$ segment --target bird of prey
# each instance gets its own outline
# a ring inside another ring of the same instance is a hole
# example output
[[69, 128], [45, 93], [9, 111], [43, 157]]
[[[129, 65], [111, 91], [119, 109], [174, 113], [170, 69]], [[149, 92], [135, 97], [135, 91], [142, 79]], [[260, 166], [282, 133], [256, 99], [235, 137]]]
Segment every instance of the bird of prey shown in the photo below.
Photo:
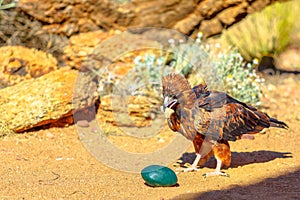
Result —
[[229, 166], [231, 161], [231, 155], [229, 141], [235, 141], [243, 138], [254, 139], [253, 134], [259, 133], [265, 128], [274, 127], [288, 129], [287, 124], [274, 118], [270, 117], [265, 113], [258, 110], [254, 107], [250, 105], [237, 100], [225, 93], [216, 91], [209, 91], [206, 84], [201, 84], [192, 88], [187, 80], [181, 75], [173, 73], [163, 77], [162, 81], [163, 95], [164, 99], [163, 106], [165, 115], [170, 129], [180, 133], [188, 139], [193, 141], [194, 148], [196, 153], [196, 158], [191, 166], [183, 171], [197, 171], [199, 161], [204, 162], [214, 155], [217, 161], [216, 171], [204, 174], [204, 176], [210, 176], [219, 175], [228, 176], [228, 174], [221, 171], [222, 165]]

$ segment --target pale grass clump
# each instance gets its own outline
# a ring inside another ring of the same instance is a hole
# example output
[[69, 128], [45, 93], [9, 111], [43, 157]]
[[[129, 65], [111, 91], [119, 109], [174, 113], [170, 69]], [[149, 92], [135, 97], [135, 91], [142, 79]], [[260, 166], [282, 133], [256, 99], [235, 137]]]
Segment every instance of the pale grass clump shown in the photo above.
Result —
[[236, 47], [241, 55], [248, 61], [250, 61], [255, 58], [260, 59], [264, 56], [274, 56], [281, 52], [286, 48], [288, 44], [292, 43], [295, 36], [299, 33], [300, 29], [299, 21], [300, 19], [300, 0], [294, 0], [281, 3], [277, 2], [261, 11], [248, 16], [239, 23], [224, 31], [221, 37], [221, 41], [230, 46]]
[[3, 10], [4, 10], [16, 7], [16, 1], [13, 1], [9, 3], [5, 3], [4, 5], [3, 1], [5, 0], [0, 0], [0, 11]]

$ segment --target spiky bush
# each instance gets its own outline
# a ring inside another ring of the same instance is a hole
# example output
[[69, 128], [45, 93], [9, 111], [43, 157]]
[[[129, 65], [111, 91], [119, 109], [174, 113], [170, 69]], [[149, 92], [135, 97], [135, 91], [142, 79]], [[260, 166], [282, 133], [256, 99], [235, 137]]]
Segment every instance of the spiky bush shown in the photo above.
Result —
[[287, 45], [291, 42], [291, 38], [295, 32], [299, 32], [299, 24], [300, 0], [295, 0], [282, 3], [277, 3], [277, 2], [261, 11], [248, 16], [244, 20], [228, 29], [228, 30], [223, 32], [221, 39], [222, 40], [229, 45], [237, 47], [242, 56], [248, 61], [251, 61], [254, 57], [259, 59], [267, 55], [271, 56], [279, 53], [285, 49]]

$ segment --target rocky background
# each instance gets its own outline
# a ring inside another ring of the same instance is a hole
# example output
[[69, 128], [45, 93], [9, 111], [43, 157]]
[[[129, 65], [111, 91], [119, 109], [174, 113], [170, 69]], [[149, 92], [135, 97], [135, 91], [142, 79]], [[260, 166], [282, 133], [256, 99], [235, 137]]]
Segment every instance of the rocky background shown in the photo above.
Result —
[[274, 2], [274, 0], [191, 0], [193, 1], [177, 0], [168, 1], [152, 0], [147, 1], [139, 0], [120, 1], [114, 0], [89, 0], [85, 1], [75, 0], [63, 0], [59, 1], [53, 0], [43, 0], [39, 1], [31, 0], [19, 0], [19, 8], [26, 13], [44, 24], [43, 29], [53, 33], [61, 34], [69, 36], [79, 33], [93, 31], [101, 29], [107, 31], [112, 29], [123, 30], [133, 27], [160, 27], [176, 29], [185, 34], [191, 35], [196, 34], [201, 31], [207, 36], [211, 36], [219, 33], [225, 28], [241, 20], [247, 15], [260, 10], [266, 6]]
[[[0, 61], [0, 78], [1, 92], [1, 109], [5, 114], [3, 119], [11, 130], [21, 132], [52, 123], [66, 125], [73, 123], [73, 119], [65, 120], [65, 118], [80, 109], [86, 108], [96, 101], [97, 97], [91, 97], [88, 93], [82, 100], [89, 98], [88, 102], [79, 103], [73, 108], [71, 96], [64, 94], [59, 95], [49, 102], [44, 101], [48, 98], [58, 92], [71, 91], [79, 68], [91, 53], [97, 53], [103, 60], [108, 59], [112, 52], [126, 48], [133, 49], [140, 45], [139, 40], [152, 45], [160, 45], [145, 33], [128, 33], [124, 39], [129, 40], [130, 47], [122, 46], [122, 38], [110, 45], [100, 50], [96, 48], [102, 41], [130, 28], [145, 27], [160, 27], [174, 29], [193, 37], [200, 31], [207, 37], [218, 34], [225, 28], [239, 21], [247, 15], [262, 9], [273, 2], [272, 0], [223, 0], [187, 1], [183, 0], [169, 1], [152, 0], [148, 1], [135, 0], [122, 2], [107, 0], [98, 1], [94, 0], [81, 1], [73, 0], [43, 0], [39, 1], [29, 0], [20, 0], [15, 8], [0, 11], [0, 50], [1, 54]], [[25, 99], [37, 99], [41, 105], [28, 106], [31, 104]], [[131, 67], [126, 64], [128, 60], [118, 61], [124, 64], [123, 73]], [[55, 86], [59, 88], [61, 84], [63, 88], [52, 92], [51, 87]], [[66, 68], [61, 72], [55, 72], [62, 67]], [[114, 121], [106, 115], [107, 122]], [[28, 114], [23, 108], [31, 108]], [[7, 4], [11, 1], [4, 1], [3, 5]], [[99, 69], [104, 63], [98, 63]], [[57, 122], [61, 117], [62, 123]], [[8, 104], [12, 108], [7, 110]], [[40, 88], [36, 89], [37, 85], [37, 81]], [[117, 70], [112, 68], [112, 73]], [[66, 76], [60, 76], [65, 72]], [[50, 74], [43, 77], [46, 73]]]

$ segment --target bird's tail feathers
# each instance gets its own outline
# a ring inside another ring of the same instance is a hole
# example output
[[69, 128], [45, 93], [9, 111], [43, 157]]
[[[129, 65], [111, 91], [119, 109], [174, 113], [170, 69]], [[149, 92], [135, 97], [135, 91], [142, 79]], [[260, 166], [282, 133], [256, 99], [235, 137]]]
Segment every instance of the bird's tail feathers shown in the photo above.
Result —
[[270, 123], [271, 121], [270, 126], [272, 127], [281, 128], [288, 129], [289, 128], [287, 124], [274, 118], [270, 118]]

